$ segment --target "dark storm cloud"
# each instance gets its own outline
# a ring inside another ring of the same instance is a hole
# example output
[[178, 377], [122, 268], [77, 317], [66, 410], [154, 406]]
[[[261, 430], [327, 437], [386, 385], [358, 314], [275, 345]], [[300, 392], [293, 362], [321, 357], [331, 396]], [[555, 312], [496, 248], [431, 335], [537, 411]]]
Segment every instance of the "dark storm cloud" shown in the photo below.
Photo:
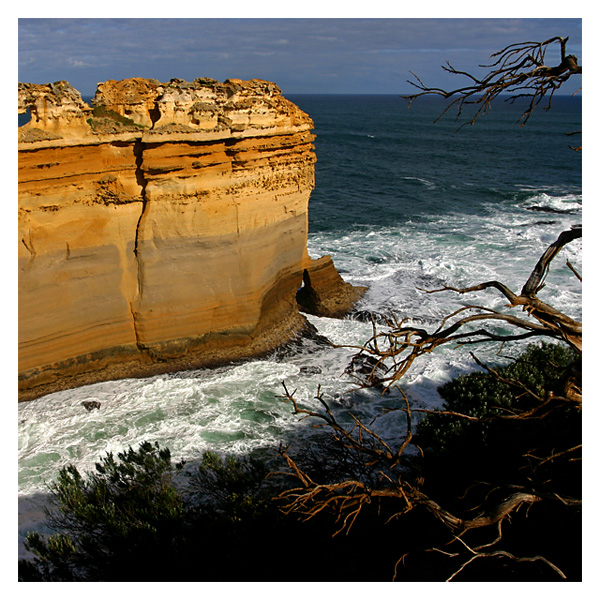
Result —
[[492, 52], [512, 43], [528, 40], [540, 41], [556, 35], [570, 36], [570, 51], [581, 57], [581, 19], [336, 19], [19, 19], [19, 80], [40, 83], [66, 79], [86, 95], [93, 93], [97, 82], [134, 76], [151, 77], [164, 81], [177, 77], [189, 80], [204, 76], [222, 80], [229, 78], [259, 78], [275, 81], [285, 93], [317, 92], [328, 93], [400, 93], [408, 91], [407, 80], [414, 71], [431, 85], [452, 86], [455, 82], [442, 72], [441, 66], [447, 59], [458, 68], [472, 70], [486, 61]]

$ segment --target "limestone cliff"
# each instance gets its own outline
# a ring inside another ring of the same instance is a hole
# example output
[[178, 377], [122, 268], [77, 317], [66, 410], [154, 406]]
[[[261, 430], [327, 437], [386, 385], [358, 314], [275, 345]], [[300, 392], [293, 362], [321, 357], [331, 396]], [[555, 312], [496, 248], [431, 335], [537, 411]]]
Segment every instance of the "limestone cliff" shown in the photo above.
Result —
[[331, 263], [312, 261], [307, 254], [308, 202], [314, 183], [314, 150], [311, 118], [282, 96], [276, 84], [263, 81], [172, 80], [167, 83], [138, 78], [100, 83], [90, 108], [66, 81], [45, 85], [19, 84], [19, 112], [30, 111], [31, 122], [19, 128], [19, 399], [30, 399], [49, 392], [96, 381], [212, 365], [237, 358], [260, 354], [288, 341], [306, 325], [296, 302], [296, 292], [305, 282], [299, 301], [311, 290], [311, 272], [318, 283], [319, 314], [328, 314], [326, 297], [338, 298], [331, 316], [345, 313], [362, 292], [342, 281]]

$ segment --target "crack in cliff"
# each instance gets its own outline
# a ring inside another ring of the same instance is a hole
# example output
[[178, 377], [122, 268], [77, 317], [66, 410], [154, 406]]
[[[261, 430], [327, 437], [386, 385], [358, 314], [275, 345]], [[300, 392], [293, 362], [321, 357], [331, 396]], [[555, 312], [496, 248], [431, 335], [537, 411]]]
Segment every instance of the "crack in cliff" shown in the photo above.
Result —
[[[137, 291], [133, 299], [129, 300], [129, 308], [131, 313], [136, 345], [138, 350], [142, 356], [146, 358], [150, 357], [150, 353], [148, 347], [143, 343], [139, 328], [138, 315], [136, 308], [139, 309], [142, 299], [144, 284], [144, 279], [142, 259], [140, 255], [140, 238], [142, 223], [147, 213], [148, 198], [146, 189], [148, 182], [143, 166], [144, 152], [146, 145], [140, 137], [135, 140], [133, 148], [133, 152], [135, 160], [135, 174], [136, 182], [140, 189], [140, 196], [142, 205], [139, 217], [136, 226], [133, 250], [136, 270]], [[153, 107], [149, 109], [149, 115], [151, 122], [150, 128], [152, 130], [161, 117], [159, 98], [155, 98]]]
[[144, 144], [141, 139], [137, 139], [134, 144], [133, 151], [135, 158], [136, 169], [135, 171], [136, 181], [140, 188], [140, 194], [142, 205], [141, 211], [136, 226], [133, 252], [134, 254], [137, 271], [137, 292], [136, 296], [129, 304], [132, 317], [137, 348], [142, 355], [147, 355], [147, 349], [141, 341], [136, 313], [134, 306], [135, 301], [140, 302], [143, 289], [143, 272], [139, 254], [139, 238], [142, 221], [146, 213], [148, 198], [147, 200], [146, 189], [148, 181], [144, 174], [143, 167], [143, 156]]
[[31, 232], [29, 231], [26, 238], [25, 235], [21, 240], [21, 242], [26, 249], [27, 249], [30, 254], [30, 259], [31, 259], [35, 258], [37, 253], [36, 252], [31, 240]]

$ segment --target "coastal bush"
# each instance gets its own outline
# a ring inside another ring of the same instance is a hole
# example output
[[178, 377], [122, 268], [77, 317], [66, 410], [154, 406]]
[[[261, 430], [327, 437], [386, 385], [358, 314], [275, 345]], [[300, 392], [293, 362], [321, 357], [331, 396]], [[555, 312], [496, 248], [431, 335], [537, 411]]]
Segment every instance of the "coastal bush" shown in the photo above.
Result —
[[[299, 512], [284, 513], [278, 494], [290, 487], [291, 478], [270, 473], [276, 453], [268, 455], [269, 462], [252, 456], [223, 456], [207, 450], [196, 464], [173, 464], [169, 450], [144, 441], [138, 449], [104, 457], [93, 472], [82, 476], [72, 465], [62, 469], [52, 487], [55, 509], [49, 521], [57, 533], [46, 538], [36, 533], [28, 534], [26, 546], [37, 558], [20, 562], [19, 574], [21, 581], [148, 581], [288, 581], [309, 579], [315, 581], [382, 581], [386, 580], [435, 581], [446, 578], [455, 558], [430, 551], [447, 543], [448, 530], [423, 507], [400, 515], [394, 497], [367, 501], [352, 528], [334, 537], [340, 525], [336, 511], [320, 510], [308, 520]], [[574, 455], [556, 456], [543, 466], [534, 457], [551, 447], [558, 451], [578, 443], [581, 413], [567, 406], [555, 406], [535, 420], [505, 419], [501, 417], [530, 409], [536, 401], [558, 385], [561, 373], [574, 357], [570, 349], [558, 345], [531, 346], [509, 365], [490, 372], [479, 372], [459, 377], [441, 387], [445, 411], [480, 417], [477, 422], [450, 414], [430, 414], [418, 425], [415, 440], [423, 450], [423, 459], [406, 463], [402, 476], [406, 482], [425, 477], [421, 488], [429, 497], [458, 513], [476, 504], [514, 487], [555, 499], [549, 506], [536, 503], [526, 511], [516, 511], [502, 528], [505, 551], [544, 555], [576, 580], [579, 572], [580, 512], [561, 500], [580, 497], [580, 468]], [[367, 482], [375, 489], [374, 479], [357, 454], [343, 453], [334, 443], [322, 443], [317, 462], [309, 454], [299, 465], [314, 480], [335, 480], [354, 467], [345, 463], [352, 461], [365, 469], [353, 470], [353, 477]], [[507, 559], [469, 570], [470, 579], [516, 579], [547, 579], [549, 571], [543, 564], [514, 565]], [[186, 477], [183, 488], [175, 488], [174, 476]], [[396, 563], [401, 555], [407, 555], [402, 569]], [[525, 394], [520, 384], [525, 384], [535, 396]], [[306, 572], [306, 556], [312, 557]]]
[[[273, 568], [281, 574], [288, 572], [279, 550], [282, 544], [299, 538], [296, 528], [297, 519], [284, 517], [272, 501], [264, 483], [267, 472], [266, 464], [254, 457], [221, 456], [211, 451], [205, 452], [198, 463], [183, 472], [183, 463], [173, 464], [169, 450], [144, 441], [136, 451], [132, 448], [115, 456], [110, 452], [96, 464], [94, 472], [82, 474], [72, 465], [63, 468], [51, 487], [52, 509], [48, 511], [47, 524], [58, 533], [45, 538], [36, 532], [29, 533], [24, 546], [35, 555], [35, 559], [19, 561], [19, 576], [22, 581], [49, 581], [240, 580], [269, 578], [266, 569]], [[185, 485], [178, 489], [174, 483], [175, 476], [185, 477]], [[261, 539], [261, 552], [247, 551]]]
[[[463, 453], [467, 450], [468, 454], [477, 456], [500, 444], [504, 446], [507, 452], [513, 450], [520, 440], [533, 448], [543, 442], [544, 430], [557, 427], [557, 415], [571, 435], [577, 436], [579, 428], [573, 422], [573, 427], [566, 427], [567, 423], [563, 419], [580, 420], [580, 412], [573, 408], [558, 410], [556, 406], [548, 407], [537, 415], [538, 426], [534, 428], [524, 419], [509, 420], [495, 417], [507, 417], [532, 410], [539, 404], [539, 399], [557, 390], [565, 371], [576, 358], [575, 352], [567, 347], [555, 344], [543, 343], [539, 345], [530, 345], [514, 362], [495, 370], [500, 377], [490, 372], [477, 372], [460, 376], [437, 389], [444, 400], [443, 410], [458, 414], [429, 414], [418, 424], [416, 442], [423, 448], [434, 448], [437, 455]], [[511, 445], [506, 443], [509, 427], [512, 431]], [[457, 415], [465, 415], [481, 419], [473, 421]]]
[[95, 471], [83, 476], [74, 465], [68, 465], [59, 472], [57, 480], [50, 487], [52, 506], [48, 513], [48, 523], [57, 533], [45, 539], [37, 533], [28, 534], [24, 546], [36, 555], [35, 561], [20, 561], [20, 576], [26, 580], [131, 580], [153, 573], [153, 568], [161, 566], [159, 573], [163, 570], [164, 562], [175, 548], [184, 523], [184, 507], [180, 496], [172, 484], [173, 477], [182, 467], [182, 463], [172, 464], [169, 450], [144, 441], [137, 450], [129, 449], [114, 456], [110, 452], [95, 465]]
[[118, 127], [130, 129], [144, 129], [144, 126], [134, 122], [133, 120], [110, 109], [102, 105], [94, 107], [92, 111], [92, 117], [87, 119], [87, 123], [91, 126], [94, 131], [104, 132], [107, 127]]
[[[35, 559], [19, 561], [19, 580], [26, 581], [291, 581], [307, 579], [315, 581], [379, 581], [389, 579], [396, 556], [389, 548], [397, 548], [397, 531], [379, 518], [376, 509], [365, 511], [363, 520], [348, 536], [332, 537], [337, 527], [333, 517], [325, 513], [307, 522], [295, 515], [285, 515], [273, 496], [287, 486], [289, 479], [271, 473], [267, 480], [267, 463], [252, 456], [220, 456], [210, 451], [204, 453], [197, 465], [186, 465], [186, 471], [172, 464], [169, 451], [144, 441], [139, 449], [105, 457], [98, 464], [94, 473], [80, 474], [72, 465], [63, 469], [52, 487], [55, 510], [47, 521], [57, 532], [46, 538], [34, 531], [27, 536], [26, 547], [35, 555]], [[187, 476], [181, 494], [173, 485], [173, 475]], [[373, 549], [356, 566], [356, 559], [367, 545]], [[309, 573], [300, 568], [308, 555], [313, 563]]]

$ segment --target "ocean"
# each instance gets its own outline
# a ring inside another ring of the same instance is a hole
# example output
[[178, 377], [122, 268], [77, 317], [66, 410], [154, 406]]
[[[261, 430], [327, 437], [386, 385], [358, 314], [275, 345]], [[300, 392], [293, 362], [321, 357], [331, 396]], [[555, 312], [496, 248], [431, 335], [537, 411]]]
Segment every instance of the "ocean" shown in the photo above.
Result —
[[[369, 287], [356, 310], [393, 314], [434, 330], [444, 316], [466, 304], [478, 303], [501, 309], [506, 301], [494, 292], [480, 292], [467, 297], [450, 292], [427, 294], [422, 289], [466, 286], [494, 279], [519, 292], [544, 249], [564, 230], [582, 222], [582, 155], [569, 147], [580, 145], [580, 136], [567, 134], [581, 130], [581, 97], [555, 97], [550, 111], [538, 109], [523, 128], [517, 124], [523, 107], [500, 101], [474, 125], [462, 127], [450, 114], [434, 124], [443, 107], [437, 98], [422, 98], [411, 106], [395, 95], [293, 95], [288, 96], [315, 120], [316, 184], [310, 200], [308, 249], [313, 258], [329, 253], [346, 282]], [[257, 453], [269, 457], [282, 442], [298, 449], [311, 445], [315, 431], [309, 420], [299, 420], [283, 397], [283, 381], [303, 406], [319, 409], [315, 396], [318, 386], [340, 421], [349, 421], [352, 412], [368, 423], [385, 408], [400, 405], [399, 393], [382, 396], [378, 390], [355, 390], [357, 384], [346, 371], [355, 350], [304, 341], [268, 356], [223, 367], [101, 383], [52, 394], [18, 406], [19, 474], [19, 556], [28, 556], [21, 543], [27, 530], [47, 531], [42, 521], [47, 488], [60, 468], [71, 462], [85, 472], [107, 451], [117, 452], [146, 440], [171, 448], [174, 459], [192, 461], [208, 449], [223, 453]], [[438, 386], [461, 373], [476, 370], [469, 348], [453, 349], [448, 346], [416, 362], [401, 383], [414, 408], [440, 407]], [[581, 285], [566, 265], [567, 258], [581, 274], [582, 246], [581, 239], [567, 246], [555, 260], [540, 297], [574, 318], [582, 319]], [[371, 334], [371, 325], [351, 316], [342, 320], [307, 316], [319, 333], [338, 345], [362, 345]], [[375, 421], [378, 432], [387, 440], [399, 440], [406, 427], [397, 411]], [[523, 347], [488, 344], [476, 348], [477, 356], [492, 363], [504, 361]], [[101, 409], [88, 412], [81, 403], [92, 399], [101, 403]]]

